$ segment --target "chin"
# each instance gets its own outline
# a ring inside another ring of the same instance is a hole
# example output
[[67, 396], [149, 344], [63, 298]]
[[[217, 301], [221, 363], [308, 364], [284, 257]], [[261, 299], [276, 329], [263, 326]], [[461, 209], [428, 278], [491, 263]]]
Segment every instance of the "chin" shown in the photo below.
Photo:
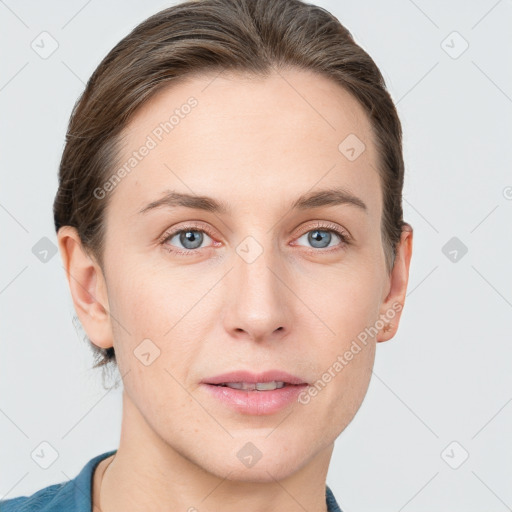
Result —
[[283, 480], [291, 476], [298, 471], [299, 467], [292, 467], [284, 462], [280, 463], [270, 463], [264, 464], [261, 460], [259, 463], [252, 468], [228, 467], [223, 467], [220, 474], [217, 475], [223, 478], [225, 478], [227, 474], [227, 480], [239, 482], [256, 483], [270, 483]]
[[302, 468], [310, 459], [308, 455], [297, 449], [289, 448], [283, 452], [282, 448], [273, 450], [269, 447], [259, 453], [248, 443], [238, 450], [229, 455], [229, 462], [220, 454], [212, 460], [199, 459], [202, 468], [218, 477], [240, 482], [256, 482], [267, 483], [288, 478]]

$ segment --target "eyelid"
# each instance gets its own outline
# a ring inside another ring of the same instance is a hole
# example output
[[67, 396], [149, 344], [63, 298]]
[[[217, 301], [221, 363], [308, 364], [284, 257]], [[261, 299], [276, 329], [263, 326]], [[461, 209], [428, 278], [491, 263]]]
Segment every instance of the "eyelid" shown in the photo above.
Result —
[[[185, 221], [181, 228], [179, 225], [170, 229], [168, 229], [159, 237], [158, 242], [163, 245], [164, 245], [167, 240], [173, 237], [177, 234], [183, 231], [188, 231], [192, 230], [203, 231], [212, 238], [216, 238], [213, 232], [207, 225], [202, 223], [198, 221]], [[192, 252], [196, 250], [187, 250], [187, 252]], [[175, 249], [180, 250], [179, 247]]]
[[306, 229], [302, 225], [299, 231], [303, 234], [315, 229], [322, 230], [326, 230], [335, 232], [341, 238], [343, 242], [348, 244], [353, 241], [353, 238], [348, 230], [336, 224], [329, 221], [313, 221], [313, 224], [306, 224]]

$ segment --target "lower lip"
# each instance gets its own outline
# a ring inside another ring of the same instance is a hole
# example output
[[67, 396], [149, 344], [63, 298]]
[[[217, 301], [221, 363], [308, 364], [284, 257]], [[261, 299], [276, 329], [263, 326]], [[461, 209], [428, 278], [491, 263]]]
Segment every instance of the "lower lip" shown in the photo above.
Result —
[[219, 386], [203, 383], [202, 386], [210, 393], [221, 402], [232, 408], [238, 412], [251, 415], [269, 415], [277, 412], [297, 401], [298, 395], [308, 386], [307, 384], [297, 385], [287, 385], [282, 388], [268, 391], [247, 391], [234, 389], [226, 386]]

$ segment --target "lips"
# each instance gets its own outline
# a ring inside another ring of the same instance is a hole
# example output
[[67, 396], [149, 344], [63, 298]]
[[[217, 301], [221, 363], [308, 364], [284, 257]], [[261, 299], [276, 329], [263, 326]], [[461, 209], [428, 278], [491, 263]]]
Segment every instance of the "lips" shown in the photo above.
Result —
[[298, 396], [310, 385], [301, 378], [284, 371], [276, 370], [272, 370], [260, 373], [254, 373], [247, 371], [235, 371], [214, 376], [201, 380], [200, 390], [217, 406], [226, 407], [239, 414], [249, 416], [272, 415], [292, 406], [298, 402]]
[[272, 370], [259, 373], [254, 373], [247, 371], [241, 370], [239, 371], [234, 371], [206, 378], [200, 381], [205, 384], [218, 385], [224, 385], [230, 383], [247, 384], [252, 385], [275, 382], [283, 382], [285, 386], [290, 385], [304, 385], [308, 383], [302, 379], [287, 372], [278, 370]]

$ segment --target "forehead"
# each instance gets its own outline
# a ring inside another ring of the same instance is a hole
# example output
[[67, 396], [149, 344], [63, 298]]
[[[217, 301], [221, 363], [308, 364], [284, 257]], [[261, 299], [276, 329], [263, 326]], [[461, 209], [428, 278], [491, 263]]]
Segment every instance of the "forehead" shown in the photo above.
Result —
[[170, 189], [200, 195], [210, 195], [240, 207], [259, 201], [283, 200], [289, 194], [288, 203], [306, 191], [340, 185], [356, 194], [368, 198], [369, 209], [380, 213], [380, 186], [372, 128], [364, 109], [353, 96], [333, 81], [316, 73], [300, 70], [282, 70], [264, 78], [238, 73], [210, 73], [192, 76], [161, 90], [142, 106], [124, 130], [122, 148], [118, 166], [125, 164], [145, 145], [151, 147], [116, 187], [111, 202], [130, 204], [133, 212]]

